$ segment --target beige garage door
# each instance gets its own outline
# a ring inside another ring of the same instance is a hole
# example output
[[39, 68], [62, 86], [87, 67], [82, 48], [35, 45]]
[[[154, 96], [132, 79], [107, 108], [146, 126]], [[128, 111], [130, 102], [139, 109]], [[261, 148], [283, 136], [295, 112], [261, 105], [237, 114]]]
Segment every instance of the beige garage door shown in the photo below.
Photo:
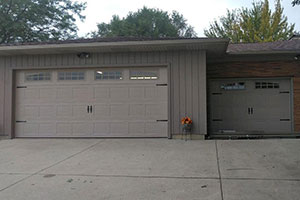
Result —
[[168, 123], [168, 116], [167, 111], [168, 105], [167, 68], [112, 68], [61, 70], [48, 70], [18, 71], [16, 74], [16, 93], [15, 136], [18, 137], [167, 137]]
[[286, 133], [288, 134], [292, 132], [291, 96], [291, 80], [282, 78], [280, 79], [236, 79], [216, 80], [210, 81], [209, 88], [209, 115], [210, 133], [243, 133], [247, 134], [268, 133]]

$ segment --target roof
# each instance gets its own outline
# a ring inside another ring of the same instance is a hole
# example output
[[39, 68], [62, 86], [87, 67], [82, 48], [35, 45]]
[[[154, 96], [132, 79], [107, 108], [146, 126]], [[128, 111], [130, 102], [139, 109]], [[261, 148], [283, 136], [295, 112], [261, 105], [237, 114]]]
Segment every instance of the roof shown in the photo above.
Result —
[[121, 42], [140, 41], [157, 41], [176, 40], [205, 40], [209, 38], [201, 37], [188, 38], [182, 37], [164, 37], [160, 38], [142, 37], [102, 37], [104, 38], [98, 37], [100, 38], [81, 38], [77, 39], [59, 40], [53, 40], [37, 42], [27, 42], [21, 43], [17, 42], [13, 43], [6, 43], [0, 44], [0, 46], [22, 46], [37, 45], [66, 44], [70, 44], [89, 43], [98, 43], [117, 42]]
[[247, 43], [229, 44], [227, 51], [228, 54], [268, 54], [273, 53], [271, 54], [278, 53], [300, 53], [300, 40], [292, 39], [293, 40], [279, 41], [274, 42], [254, 43]]
[[17, 43], [0, 45], [0, 56], [19, 55], [46, 54], [78, 53], [83, 52], [121, 52], [144, 51], [159, 51], [182, 50], [205, 50], [209, 54], [225, 54], [229, 41], [228, 39], [210, 38], [153, 38], [131, 37], [111, 37], [109, 38], [104, 38], [82, 39], [59, 41], [38, 42], [26, 43]]
[[58, 41], [35, 42], [2, 44], [0, 46], [0, 56], [11, 55], [51, 54], [69, 53], [90, 52], [119, 52], [142, 51], [156, 51], [179, 50], [205, 50], [209, 56], [213, 56], [217, 54], [241, 55], [270, 54], [283, 53], [281, 54], [292, 53], [300, 54], [300, 43], [299, 36], [295, 35], [291, 40], [282, 41], [259, 43], [247, 43], [229, 44], [229, 39], [211, 38], [181, 38], [167, 37], [163, 38], [135, 37], [118, 37], [98, 38], [82, 39]]
[[297, 35], [296, 34], [292, 35], [289, 39], [290, 40], [300, 39], [300, 35]]

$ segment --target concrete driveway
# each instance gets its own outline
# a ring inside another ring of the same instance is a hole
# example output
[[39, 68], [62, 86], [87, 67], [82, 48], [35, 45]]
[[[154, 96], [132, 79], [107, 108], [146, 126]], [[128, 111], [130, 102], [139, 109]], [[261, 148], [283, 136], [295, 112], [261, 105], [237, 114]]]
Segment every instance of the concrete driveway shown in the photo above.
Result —
[[82, 199], [86, 200], [103, 199], [115, 199], [136, 200], [140, 199], [183, 200], [197, 199], [222, 200], [266, 200], [270, 199], [287, 200], [300, 200], [300, 140], [293, 139], [271, 140], [193, 141], [158, 139], [15, 139], [13, 140], [0, 140], [0, 199], [7, 200], [16, 200], [23, 199], [38, 200], [42, 199], [53, 200], [71, 200]]

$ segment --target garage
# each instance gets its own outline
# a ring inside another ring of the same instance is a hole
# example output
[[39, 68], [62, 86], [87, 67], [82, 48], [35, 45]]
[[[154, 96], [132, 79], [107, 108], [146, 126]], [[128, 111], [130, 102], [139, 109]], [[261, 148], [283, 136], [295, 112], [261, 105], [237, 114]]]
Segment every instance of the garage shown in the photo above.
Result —
[[15, 76], [15, 137], [168, 137], [168, 84], [167, 67], [152, 67], [111, 67], [66, 69], [36, 70], [17, 70]]
[[232, 79], [210, 80], [209, 87], [209, 128], [212, 135], [217, 134], [267, 134], [291, 134], [293, 130], [292, 105], [292, 96], [291, 79], [289, 78], [259, 78], [261, 79], [252, 78], [250, 79]]

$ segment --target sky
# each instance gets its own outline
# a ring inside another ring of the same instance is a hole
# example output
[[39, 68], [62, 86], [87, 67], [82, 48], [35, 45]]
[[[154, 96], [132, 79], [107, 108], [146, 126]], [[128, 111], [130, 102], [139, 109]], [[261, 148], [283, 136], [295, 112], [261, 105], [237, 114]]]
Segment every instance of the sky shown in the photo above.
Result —
[[[109, 23], [113, 15], [119, 15], [121, 18], [126, 16], [130, 11], [134, 12], [145, 6], [149, 8], [158, 8], [164, 11], [172, 12], [174, 10], [178, 11], [181, 14], [187, 19], [187, 23], [194, 27], [198, 37], [204, 37], [203, 30], [209, 27], [210, 22], [225, 14], [227, 9], [231, 10], [233, 9], [245, 7], [251, 7], [253, 0], [182, 0], [180, 1], [172, 0], [100, 0], [76, 0], [80, 2], [87, 1], [87, 8], [83, 13], [86, 17], [84, 22], [77, 21], [78, 29], [79, 27], [78, 35], [83, 37], [89, 32], [97, 30], [97, 23], [103, 23], [101, 22]], [[281, 0], [284, 9], [284, 13], [288, 18], [288, 23], [296, 23], [295, 29], [300, 33], [300, 5], [292, 7], [291, 2], [293, 0]], [[269, 0], [270, 6], [273, 11], [274, 8], [274, 0]]]

